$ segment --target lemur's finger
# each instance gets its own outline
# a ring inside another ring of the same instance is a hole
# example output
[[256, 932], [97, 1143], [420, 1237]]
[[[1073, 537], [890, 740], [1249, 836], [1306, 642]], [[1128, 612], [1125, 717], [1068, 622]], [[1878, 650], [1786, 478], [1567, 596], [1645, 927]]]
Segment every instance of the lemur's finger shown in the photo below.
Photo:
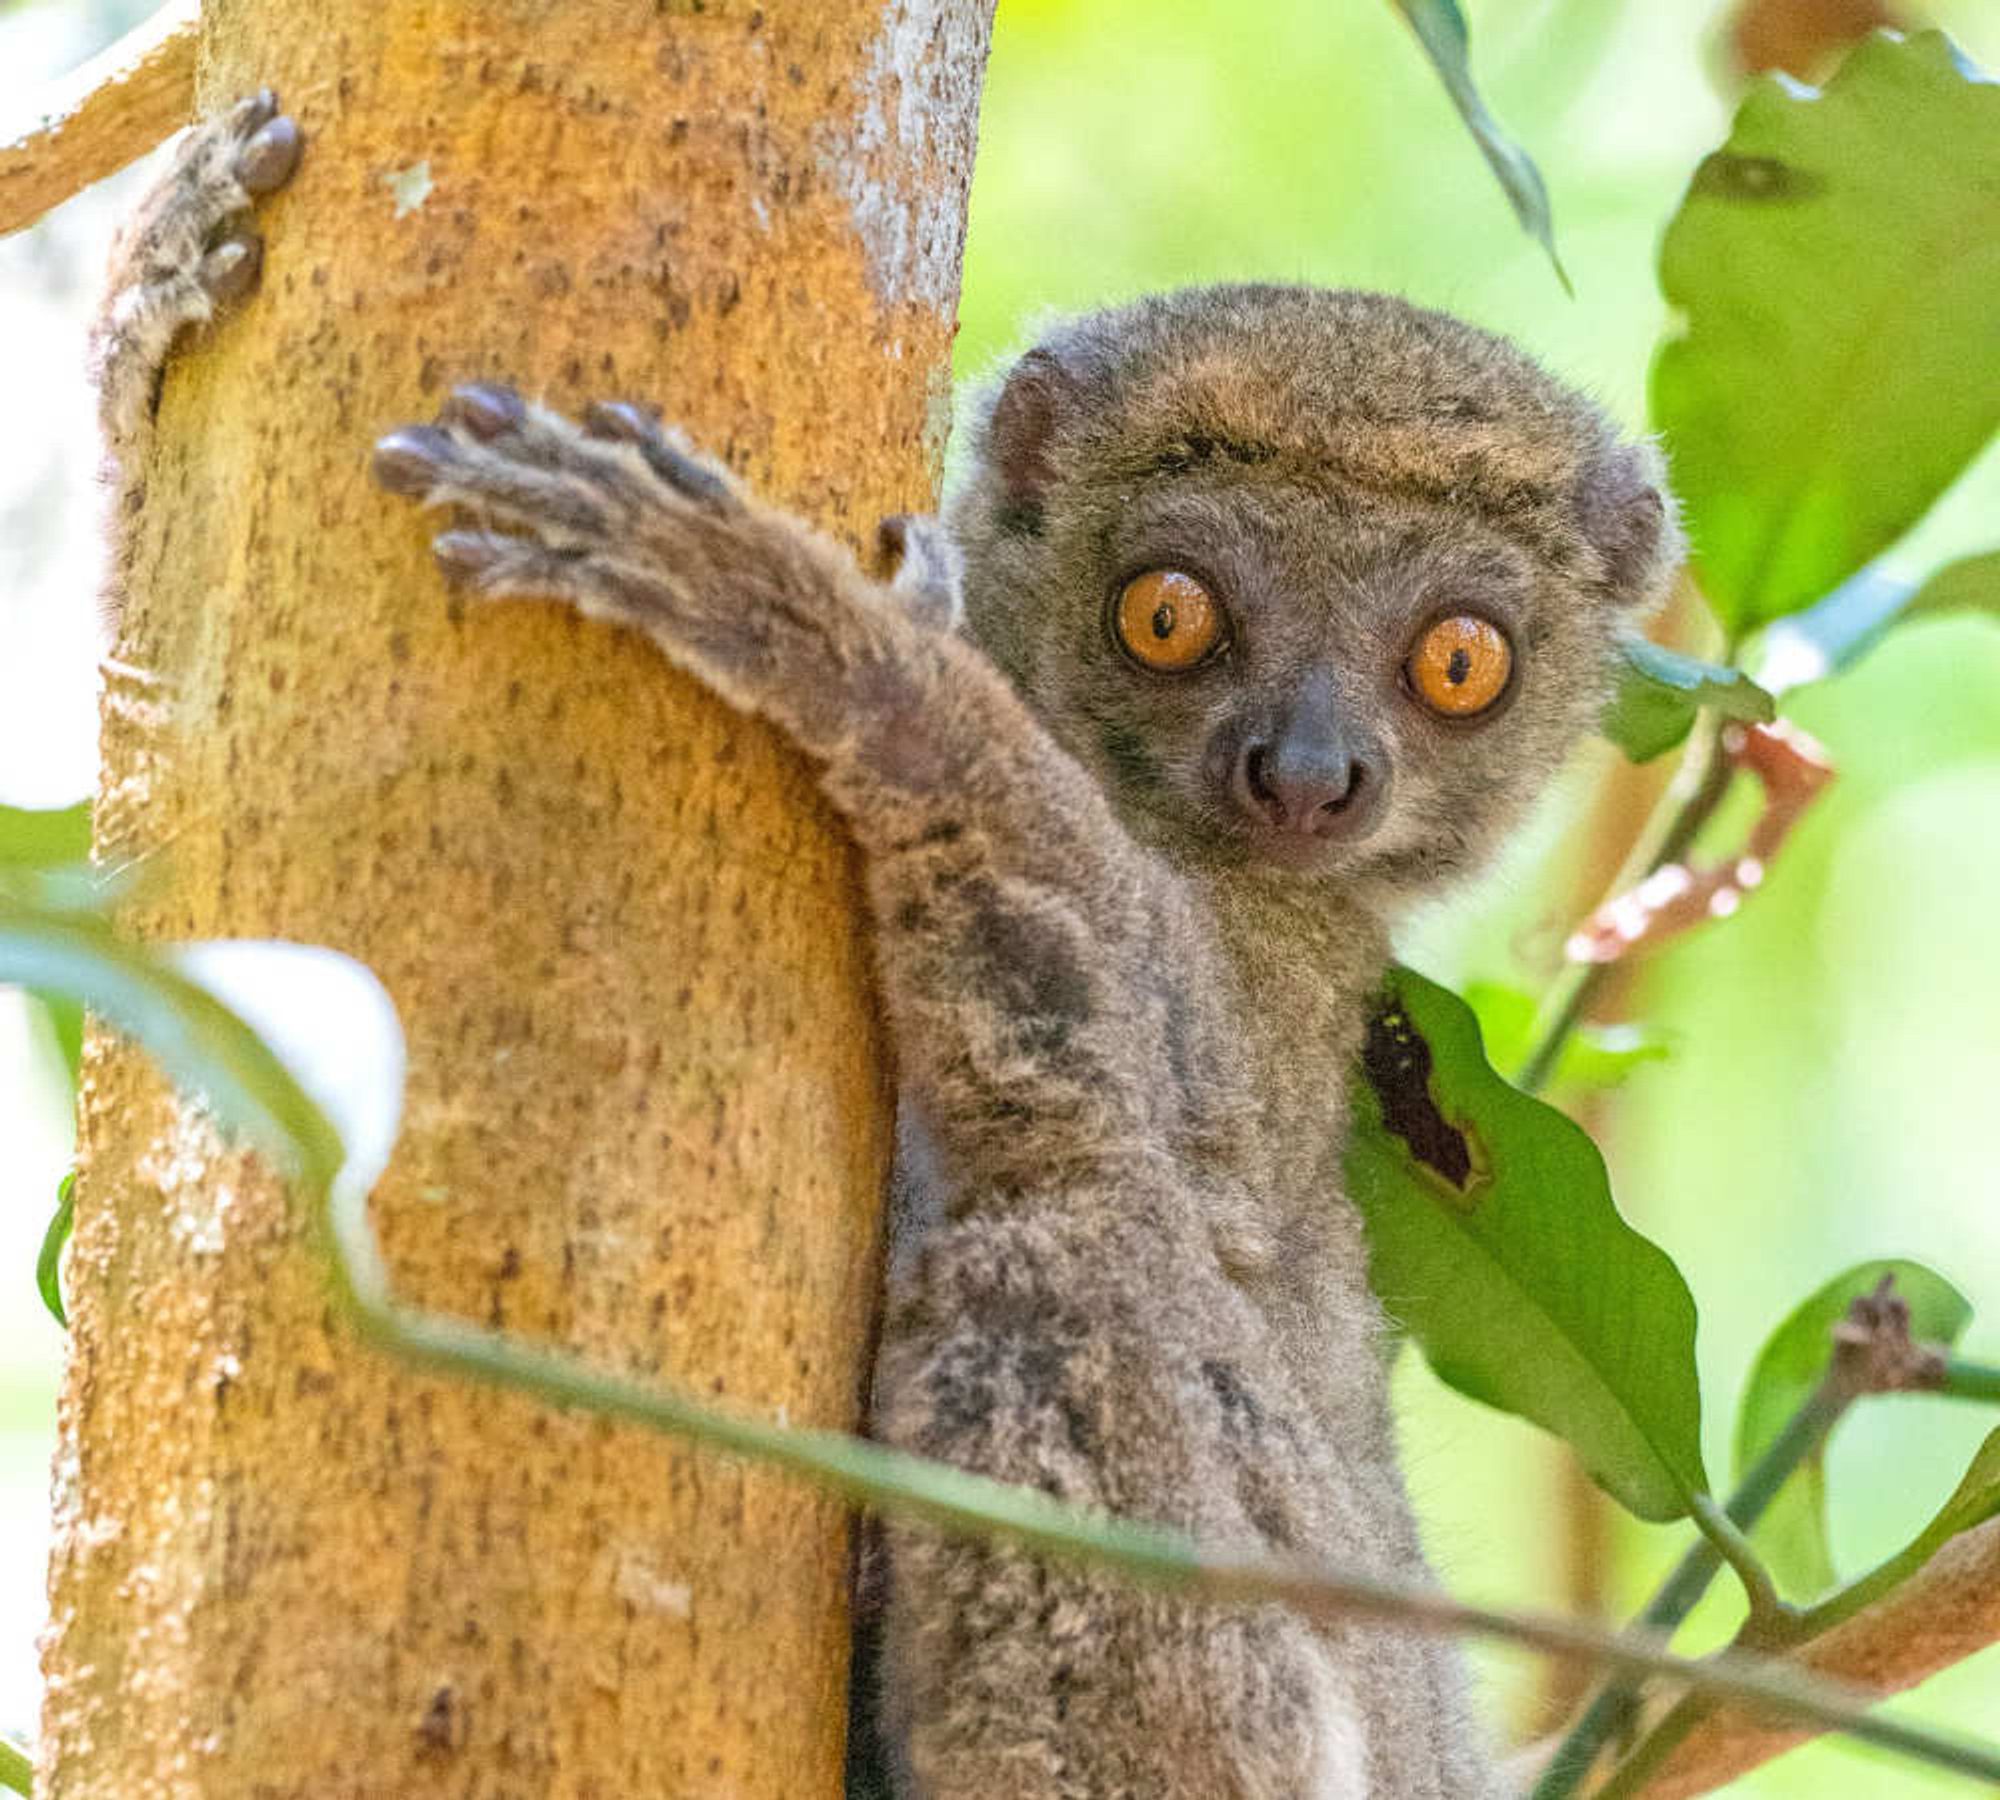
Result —
[[237, 153], [234, 170], [238, 182], [251, 197], [261, 197], [285, 185], [295, 172], [301, 155], [303, 140], [296, 122], [286, 115], [270, 119], [244, 141]]

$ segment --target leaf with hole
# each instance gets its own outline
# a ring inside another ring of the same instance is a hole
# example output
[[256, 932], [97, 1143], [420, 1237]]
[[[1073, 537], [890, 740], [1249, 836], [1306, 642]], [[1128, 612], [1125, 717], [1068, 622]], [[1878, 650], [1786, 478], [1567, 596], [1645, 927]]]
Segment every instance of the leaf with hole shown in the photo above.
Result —
[[1372, 1280], [1389, 1313], [1413, 1334], [1441, 1379], [1474, 1398], [1520, 1415], [1566, 1439], [1596, 1481], [1636, 1515], [1653, 1521], [1684, 1517], [1692, 1495], [1706, 1492], [1694, 1347], [1696, 1313], [1687, 1285], [1667, 1254], [1625, 1223], [1613, 1203], [1603, 1159], [1587, 1135], [1561, 1112], [1511, 1087], [1488, 1066], [1473, 1013], [1455, 994], [1400, 966], [1392, 970], [1369, 1023], [1347, 1160], [1348, 1191], [1366, 1221]]
[[1902, 40], [1880, 35], [1860, 44], [1821, 93], [1765, 79], [1742, 102], [1725, 146], [1702, 162], [1661, 246], [1660, 285], [1681, 326], [1658, 353], [1651, 382], [1653, 422], [1664, 437], [1703, 592], [1733, 636], [1800, 610], [1835, 588], [1912, 527], [2000, 427], [2000, 383], [1990, 379], [1990, 347], [2000, 340], [2000, 86], [1982, 79], [1938, 32]]
[[1773, 697], [1741, 670], [1707, 662], [1636, 636], [1621, 641], [1617, 690], [1601, 722], [1601, 729], [1635, 764], [1647, 761], [1683, 743], [1701, 709], [1711, 708], [1727, 719], [1768, 723], [1777, 713]]
[[[1896, 1292], [1910, 1307], [1912, 1337], [1920, 1342], [1954, 1345], [1973, 1315], [1971, 1305], [1952, 1284], [1924, 1265], [1902, 1260], [1877, 1260], [1857, 1265], [1832, 1279], [1795, 1307], [1770, 1335], [1754, 1362], [1736, 1416], [1733, 1471], [1739, 1480], [1778, 1436], [1821, 1381], [1831, 1362], [1834, 1328], [1854, 1300], [1873, 1291], [1885, 1276], [1894, 1278]], [[1751, 1535], [1788, 1600], [1809, 1601], [1830, 1590], [1837, 1580], [1827, 1534], [1824, 1445], [1780, 1488]]]

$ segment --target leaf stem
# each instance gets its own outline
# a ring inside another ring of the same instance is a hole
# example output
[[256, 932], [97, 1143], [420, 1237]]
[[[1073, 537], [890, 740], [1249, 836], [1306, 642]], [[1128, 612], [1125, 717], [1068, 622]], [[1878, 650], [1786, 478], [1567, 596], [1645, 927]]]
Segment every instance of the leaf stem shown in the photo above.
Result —
[[25, 1796], [32, 1793], [33, 1764], [28, 1752], [11, 1738], [0, 1736], [0, 1786], [14, 1793]]
[[1782, 1618], [1789, 1610], [1779, 1595], [1769, 1571], [1729, 1513], [1708, 1494], [1693, 1495], [1689, 1515], [1717, 1556], [1731, 1567], [1743, 1584], [1749, 1603], [1751, 1621], [1754, 1627]]
[[1989, 1403], [2000, 1403], [2000, 1368], [1955, 1357], [1947, 1357], [1943, 1378], [1937, 1390], [1951, 1397]]
[[[1666, 864], [1683, 859], [1727, 792], [1734, 770], [1721, 748], [1722, 719], [1705, 713], [1683, 762], [1607, 892], [1620, 895]], [[1515, 1085], [1530, 1094], [1539, 1095], [1547, 1089], [1568, 1043], [1615, 964], [1566, 961], [1544, 996]]]
[[1615, 1768], [1591, 1800], [1626, 1800], [1641, 1793], [1675, 1750], [1713, 1709], [1713, 1701], [1693, 1693], [1683, 1695]]

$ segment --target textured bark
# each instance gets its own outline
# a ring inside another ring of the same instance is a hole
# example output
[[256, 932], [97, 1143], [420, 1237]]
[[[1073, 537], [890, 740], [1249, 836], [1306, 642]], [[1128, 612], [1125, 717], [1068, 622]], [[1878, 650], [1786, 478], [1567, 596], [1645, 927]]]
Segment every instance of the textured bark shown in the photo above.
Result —
[[[887, 1101], [847, 851], [801, 766], [669, 671], [645, 645], [535, 606], [464, 610], [430, 568], [425, 525], [370, 490], [366, 453], [381, 428], [428, 412], [453, 380], [499, 373], [568, 406], [596, 395], [653, 397], [762, 488], [860, 542], [882, 513], [926, 506], [935, 476], [988, 0], [790, 0], [689, 10], [638, 0], [209, 0], [200, 55], [203, 110], [269, 81], [307, 132], [300, 175], [268, 208], [264, 291], [168, 377], [123, 636], [107, 680], [100, 829], [112, 857], [163, 846], [170, 874], [139, 922], [158, 936], [271, 935], [336, 945], [383, 975], [412, 1039], [405, 1136], [375, 1209], [403, 1293], [804, 1424], [855, 1421], [873, 1293]], [[86, 1078], [39, 1793], [63, 1796], [807, 1796], [837, 1792], [845, 1669], [846, 1519], [805, 1491], [674, 1443], [406, 1371], [359, 1348], [331, 1318], [297, 1205], [250, 1156], [225, 1151], [131, 1050], [95, 1043]]]
[[[1951, 1540], [1916, 1576], [1885, 1598], [1797, 1652], [1793, 1659], [1801, 1669], [1879, 1696], [1900, 1693], [2000, 1641], [2000, 1519], [1993, 1519]], [[1699, 1724], [1644, 1789], [1649, 1800], [1677, 1800], [1708, 1793], [1816, 1735], [1808, 1728], [1777, 1724], [1726, 1707]]]

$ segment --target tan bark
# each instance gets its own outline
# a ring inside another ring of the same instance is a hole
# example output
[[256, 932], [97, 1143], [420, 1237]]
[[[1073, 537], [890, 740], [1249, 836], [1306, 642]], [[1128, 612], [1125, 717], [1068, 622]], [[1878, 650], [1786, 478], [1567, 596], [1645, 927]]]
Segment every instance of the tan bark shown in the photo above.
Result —
[[41, 97], [32, 119], [0, 128], [0, 236], [23, 228], [69, 197], [147, 153], [189, 121], [193, 99], [200, 0], [171, 0], [162, 9]]
[[[533, 605], [465, 612], [428, 564], [425, 525], [369, 489], [366, 453], [380, 429], [427, 413], [454, 379], [504, 374], [566, 406], [600, 394], [654, 397], [759, 486], [859, 541], [882, 513], [925, 505], [934, 480], [988, 0], [794, 0], [668, 8], [643, 0], [209, 0], [201, 50], [203, 109], [269, 81], [304, 125], [309, 148], [294, 185], [268, 206], [264, 291], [168, 378], [130, 609], [108, 685], [100, 827], [113, 855], [164, 845], [172, 877], [142, 922], [162, 936], [275, 935], [339, 946], [384, 976], [412, 1039], [405, 1135], [375, 1209], [402, 1292], [803, 1424], [855, 1421], [873, 1287], [887, 1098], [847, 851], [800, 765], [630, 640]], [[249, 1156], [225, 1152], [131, 1050], [96, 1044], [87, 1074], [39, 1792], [57, 1796], [809, 1796], [837, 1792], [845, 1666], [846, 1519], [797, 1486], [646, 1435], [405, 1371], [357, 1347], [329, 1316], [297, 1207]]]
[[[1994, 1519], [1952, 1540], [1914, 1577], [1879, 1602], [1800, 1650], [1792, 1660], [1804, 1670], [1882, 1697], [1901, 1692], [2000, 1641], [2000, 1519]], [[1816, 1735], [1809, 1729], [1773, 1723], [1724, 1708], [1696, 1727], [1644, 1789], [1648, 1800], [1679, 1800], [1709, 1792]]]

